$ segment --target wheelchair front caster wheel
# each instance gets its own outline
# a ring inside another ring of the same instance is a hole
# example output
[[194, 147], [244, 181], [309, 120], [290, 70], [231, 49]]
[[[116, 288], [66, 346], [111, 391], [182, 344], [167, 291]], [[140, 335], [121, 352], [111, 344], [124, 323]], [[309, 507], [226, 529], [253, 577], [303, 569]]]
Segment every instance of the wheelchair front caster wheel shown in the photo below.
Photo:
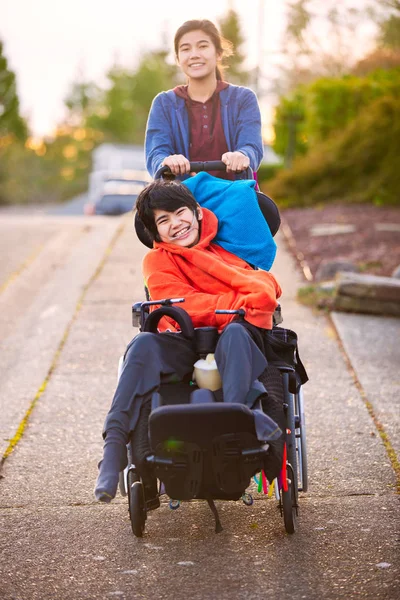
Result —
[[145, 528], [146, 514], [145, 502], [143, 484], [139, 481], [130, 482], [128, 473], [128, 487], [129, 509], [130, 518], [133, 534], [137, 537], [142, 537]]

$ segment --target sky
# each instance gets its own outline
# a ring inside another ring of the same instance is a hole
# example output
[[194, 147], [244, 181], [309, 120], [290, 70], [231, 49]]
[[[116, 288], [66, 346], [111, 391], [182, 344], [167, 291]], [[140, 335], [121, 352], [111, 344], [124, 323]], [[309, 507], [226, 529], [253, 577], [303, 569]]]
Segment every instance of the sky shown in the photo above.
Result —
[[[50, 135], [65, 114], [63, 102], [73, 82], [82, 77], [86, 80], [93, 80], [101, 85], [105, 83], [105, 74], [115, 61], [124, 66], [135, 68], [143, 52], [160, 48], [164, 42], [172, 49], [174, 33], [185, 20], [196, 18], [207, 18], [215, 22], [231, 7], [238, 13], [246, 42], [242, 50], [247, 56], [247, 67], [252, 68], [261, 63], [264, 74], [268, 76], [268, 65], [272, 64], [280, 49], [281, 37], [285, 23], [285, 0], [203, 0], [195, 5], [185, 0], [111, 0], [66, 0], [0, 0], [0, 35], [9, 66], [17, 75], [17, 89], [23, 116], [27, 118], [32, 132], [37, 136]], [[358, 3], [362, 0], [345, 0]]]
[[[230, 6], [236, 10], [240, 16], [244, 34], [248, 41], [244, 49], [248, 58], [248, 65], [254, 67], [259, 58], [258, 35], [259, 0], [236, 1], [216, 0], [201, 0], [201, 10], [194, 9], [192, 4], [186, 0], [172, 0], [168, 2], [156, 0], [70, 0], [63, 2], [55, 0], [0, 0], [0, 34], [9, 66], [16, 74], [22, 114], [28, 118], [33, 133], [38, 136], [49, 134], [64, 115], [63, 101], [73, 81], [80, 76], [104, 84], [104, 75], [115, 60], [127, 67], [136, 65], [142, 52], [160, 47], [164, 32], [166, 44], [172, 48], [174, 32], [184, 21], [194, 18], [207, 18], [215, 22]], [[264, 3], [263, 15], [264, 23], [268, 22], [268, 35], [262, 41], [263, 52], [273, 51], [277, 49], [284, 20], [284, 0]]]

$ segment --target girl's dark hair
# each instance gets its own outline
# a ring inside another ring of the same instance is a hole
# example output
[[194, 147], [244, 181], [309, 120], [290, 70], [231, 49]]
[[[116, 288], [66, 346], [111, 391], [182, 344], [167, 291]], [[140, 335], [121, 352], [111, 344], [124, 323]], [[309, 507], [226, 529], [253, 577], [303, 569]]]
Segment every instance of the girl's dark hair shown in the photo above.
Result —
[[139, 195], [136, 202], [136, 208], [138, 216], [154, 241], [160, 241], [158, 234], [153, 211], [158, 209], [173, 212], [184, 206], [188, 207], [194, 214], [199, 207], [193, 195], [185, 185], [176, 181], [165, 181], [161, 179], [155, 181], [142, 190]]
[[[201, 20], [192, 20], [186, 21], [182, 26], [181, 25], [175, 34], [174, 43], [175, 54], [178, 59], [179, 43], [181, 38], [187, 33], [192, 31], [201, 30], [210, 37], [217, 53], [221, 55], [221, 59], [229, 57], [233, 54], [233, 44], [228, 40], [223, 37], [215, 25], [210, 21], [206, 19]], [[222, 80], [224, 71], [224, 68], [221, 66], [216, 68], [216, 75], [218, 80]]]

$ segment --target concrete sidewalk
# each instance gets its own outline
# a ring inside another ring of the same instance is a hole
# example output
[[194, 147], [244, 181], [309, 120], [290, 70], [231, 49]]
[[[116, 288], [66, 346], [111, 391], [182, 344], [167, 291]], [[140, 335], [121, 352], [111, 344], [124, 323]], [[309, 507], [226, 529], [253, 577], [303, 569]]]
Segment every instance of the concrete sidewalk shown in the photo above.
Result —
[[370, 412], [377, 421], [383, 433], [387, 434], [389, 444], [394, 449], [398, 462], [400, 458], [400, 318], [333, 312], [331, 317], [346, 354], [357, 379], [365, 395], [365, 400], [370, 406]]
[[[396, 393], [399, 383], [387, 374], [377, 403], [371, 364], [361, 342], [364, 328], [372, 333], [372, 326], [352, 316], [316, 314], [296, 301], [297, 287], [302, 284], [301, 276], [281, 238], [274, 270], [284, 291], [281, 301], [285, 326], [298, 332], [301, 357], [311, 377], [305, 388], [310, 484], [308, 493], [300, 496], [299, 530], [292, 536], [286, 535], [275, 501], [256, 494], [252, 508], [239, 503], [218, 502], [225, 531], [215, 536], [211, 514], [204, 502], [184, 503], [179, 511], [169, 511], [167, 501], [149, 516], [144, 539], [138, 540], [131, 535], [126, 499], [119, 496], [111, 505], [96, 505], [92, 496], [102, 449], [101, 429], [115, 386], [118, 359], [134, 332], [130, 324], [130, 302], [144, 298], [140, 265], [145, 249], [134, 239], [130, 219], [63, 222], [52, 219], [48, 237], [42, 235], [47, 220], [19, 224], [17, 219], [2, 222], [3, 245], [23, 229], [19, 254], [11, 273], [4, 271], [8, 283], [0, 297], [0, 335], [5, 359], [0, 361], [0, 393], [7, 436], [15, 435], [35, 397], [22, 434], [2, 467], [0, 486], [1, 551], [0, 570], [0, 597], [5, 600], [98, 600], [117, 596], [123, 599], [149, 598], [208, 600], [254, 600], [267, 597], [273, 600], [369, 599], [394, 600], [399, 588], [399, 518], [393, 466], [364, 398], [365, 393], [394, 447], [385, 398]], [[346, 359], [348, 352], [360, 385]]]

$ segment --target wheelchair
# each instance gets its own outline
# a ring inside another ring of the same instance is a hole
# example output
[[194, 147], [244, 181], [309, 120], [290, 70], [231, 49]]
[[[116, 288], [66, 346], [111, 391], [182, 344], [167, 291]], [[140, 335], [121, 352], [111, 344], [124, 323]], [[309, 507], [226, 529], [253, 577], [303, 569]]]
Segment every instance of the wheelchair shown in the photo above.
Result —
[[[299, 508], [297, 495], [308, 490], [306, 434], [302, 385], [307, 381], [307, 375], [299, 357], [296, 333], [280, 327], [282, 319], [279, 305], [273, 319], [273, 329], [266, 332], [265, 344], [268, 367], [259, 379], [268, 391], [263, 411], [278, 424], [282, 433], [278, 439], [258, 441], [253, 412], [246, 405], [226, 403], [215, 391], [213, 401], [203, 401], [193, 378], [184, 381], [163, 383], [153, 395], [147, 412], [142, 410], [141, 417], [128, 445], [128, 466], [120, 475], [119, 489], [128, 499], [129, 512], [133, 535], [142, 538], [149, 511], [160, 506], [158, 496], [165, 493], [170, 499], [169, 506], [175, 511], [183, 501], [206, 500], [214, 516], [216, 534], [223, 529], [214, 500], [242, 501], [248, 506], [254, 502], [249, 486], [252, 478], [259, 474], [259, 489], [266, 491], [267, 478], [274, 490], [286, 532], [292, 534], [296, 531]], [[188, 313], [176, 305], [183, 303], [185, 298], [150, 299], [146, 291], [147, 300], [135, 303], [132, 308], [132, 323], [139, 331], [157, 333], [158, 322], [166, 316], [175, 321], [181, 330], [177, 334], [193, 341], [199, 359], [214, 351], [218, 338], [218, 330], [213, 327], [194, 328]], [[274, 236], [279, 226], [279, 213], [273, 201], [257, 191], [260, 206]], [[191, 164], [191, 171], [216, 170], [225, 164], [213, 162]], [[137, 218], [135, 224], [137, 236], [148, 248], [153, 246]], [[149, 501], [144, 493], [149, 475], [157, 489], [157, 496]], [[216, 312], [234, 314], [239, 321], [244, 318], [244, 310]], [[120, 358], [119, 373], [124, 362]]]

